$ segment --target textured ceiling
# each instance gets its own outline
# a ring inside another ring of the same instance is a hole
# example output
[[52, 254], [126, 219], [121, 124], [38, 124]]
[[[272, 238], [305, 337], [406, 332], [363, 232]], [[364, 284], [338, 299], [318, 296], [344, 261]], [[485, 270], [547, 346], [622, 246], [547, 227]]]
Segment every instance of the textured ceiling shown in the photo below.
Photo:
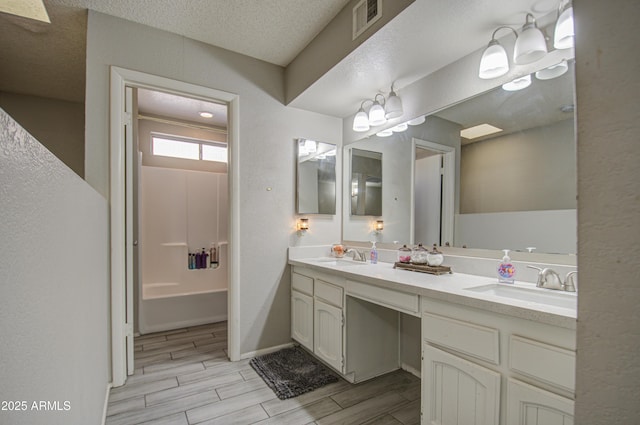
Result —
[[[208, 126], [213, 126], [223, 128], [227, 128], [227, 106], [225, 105], [175, 95], [161, 92], [144, 89], [138, 89], [138, 105], [139, 113], [145, 115], [175, 118], [182, 121], [186, 121]], [[201, 111], [213, 113], [213, 117], [209, 118], [204, 118], [198, 115]]]
[[86, 50], [86, 10], [46, 6], [52, 24], [41, 22], [6, 14], [0, 14], [0, 78], [0, 91], [31, 95], [84, 103]]
[[203, 42], [282, 66], [288, 65], [295, 57], [337, 14], [350, 0], [47, 0], [47, 4], [55, 4], [93, 10], [178, 34]]

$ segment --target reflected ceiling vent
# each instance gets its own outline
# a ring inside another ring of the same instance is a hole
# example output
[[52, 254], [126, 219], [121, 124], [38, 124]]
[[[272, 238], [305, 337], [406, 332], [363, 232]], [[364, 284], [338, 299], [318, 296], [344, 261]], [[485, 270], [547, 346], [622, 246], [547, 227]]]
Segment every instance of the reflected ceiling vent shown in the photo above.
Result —
[[353, 32], [352, 41], [359, 37], [362, 33], [377, 21], [382, 15], [382, 0], [360, 0], [353, 9]]

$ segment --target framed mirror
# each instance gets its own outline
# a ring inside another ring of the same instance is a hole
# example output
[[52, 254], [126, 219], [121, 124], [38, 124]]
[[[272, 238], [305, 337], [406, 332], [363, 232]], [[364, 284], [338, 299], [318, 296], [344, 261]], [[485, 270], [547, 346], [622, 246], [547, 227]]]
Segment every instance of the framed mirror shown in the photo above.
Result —
[[301, 138], [296, 140], [297, 175], [296, 194], [296, 213], [301, 214], [319, 214], [336, 215], [336, 161], [337, 145]]
[[351, 187], [350, 195], [351, 215], [362, 216], [382, 216], [382, 153], [357, 149], [351, 149], [351, 173], [350, 177]]
[[[416, 239], [418, 229], [424, 229], [425, 214], [417, 210], [425, 205], [441, 204], [434, 209], [443, 212], [444, 187], [436, 185], [434, 198], [422, 199], [424, 185], [419, 176], [424, 163], [430, 160], [436, 164], [432, 182], [440, 178], [436, 170], [442, 166], [446, 152], [425, 152], [423, 143], [449, 147], [453, 156], [453, 238], [450, 233], [440, 242], [462, 247], [488, 249], [508, 248], [519, 251], [572, 254], [577, 251], [576, 220], [576, 155], [574, 117], [574, 62], [569, 60], [567, 73], [552, 79], [541, 78], [531, 75], [531, 85], [519, 91], [508, 91], [499, 87], [428, 115], [423, 122], [385, 138], [374, 136], [346, 145], [345, 149], [368, 149], [385, 143], [393, 152], [395, 165], [384, 174], [383, 183], [390, 196], [384, 197], [384, 230], [378, 238], [380, 242], [422, 243], [429, 244], [435, 242]], [[371, 234], [352, 225], [353, 220], [344, 216], [343, 239], [354, 241], [370, 241]], [[492, 134], [469, 135], [470, 128], [487, 123], [498, 129]], [[431, 219], [429, 227], [442, 226], [442, 221]]]

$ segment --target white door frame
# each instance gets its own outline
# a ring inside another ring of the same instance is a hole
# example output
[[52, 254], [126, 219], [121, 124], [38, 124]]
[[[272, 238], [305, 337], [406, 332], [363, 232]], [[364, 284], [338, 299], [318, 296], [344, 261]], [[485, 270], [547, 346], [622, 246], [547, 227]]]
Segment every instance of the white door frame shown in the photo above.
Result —
[[[127, 264], [126, 229], [134, 224], [128, 223], [125, 210], [127, 195], [133, 191], [132, 183], [126, 181], [125, 176], [127, 154], [125, 145], [124, 128], [127, 118], [125, 114], [125, 87], [147, 88], [209, 101], [225, 102], [228, 106], [228, 137], [229, 215], [228, 322], [228, 354], [231, 361], [240, 360], [239, 321], [239, 234], [239, 96], [231, 93], [118, 67], [111, 67], [110, 106], [110, 214], [111, 270], [111, 330], [112, 352], [112, 386], [120, 386], [124, 384], [127, 374], [127, 356], [125, 340], [126, 334], [127, 284], [133, 285], [132, 276], [127, 277]], [[133, 157], [133, 152], [129, 152], [129, 158]]]
[[410, 240], [412, 244], [416, 242], [414, 240], [415, 224], [415, 157], [416, 147], [422, 147], [430, 150], [439, 152], [443, 154], [443, 181], [442, 208], [441, 215], [442, 221], [441, 240], [448, 242], [453, 246], [454, 238], [455, 185], [456, 167], [455, 148], [450, 146], [444, 145], [415, 138], [412, 138], [412, 142], [411, 180], [410, 225]]

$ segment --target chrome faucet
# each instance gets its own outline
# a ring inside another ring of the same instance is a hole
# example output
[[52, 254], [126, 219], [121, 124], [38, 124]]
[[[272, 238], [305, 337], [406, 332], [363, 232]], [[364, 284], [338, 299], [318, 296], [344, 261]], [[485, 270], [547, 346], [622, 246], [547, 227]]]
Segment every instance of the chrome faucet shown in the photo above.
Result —
[[529, 265], [526, 267], [538, 270], [538, 277], [536, 285], [538, 287], [550, 289], [561, 290], [565, 290], [565, 286], [557, 272], [549, 268], [541, 268], [534, 266]]
[[564, 288], [565, 291], [570, 292], [577, 292], [577, 271], [572, 271], [567, 274], [567, 275], [565, 279]]
[[355, 249], [347, 249], [344, 254], [352, 254], [353, 260], [356, 261], [362, 262], [366, 262], [366, 257], [363, 251]]

